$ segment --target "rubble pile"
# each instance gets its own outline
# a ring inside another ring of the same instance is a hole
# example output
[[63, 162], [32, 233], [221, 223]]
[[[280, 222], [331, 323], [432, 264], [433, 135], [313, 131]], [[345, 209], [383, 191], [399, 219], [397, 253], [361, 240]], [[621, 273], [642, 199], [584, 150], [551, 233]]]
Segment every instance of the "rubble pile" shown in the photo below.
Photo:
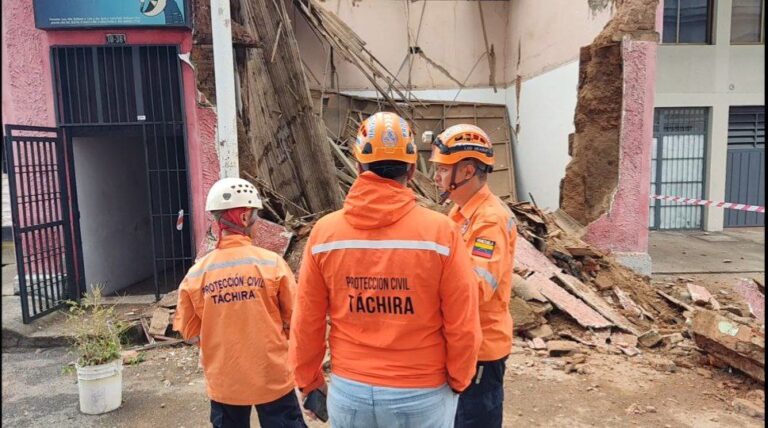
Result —
[[742, 279], [734, 288], [741, 297], [736, 299], [726, 295], [715, 297], [690, 278], [678, 277], [675, 282], [654, 284], [649, 277], [640, 275], [618, 263], [611, 255], [594, 248], [582, 241], [583, 228], [564, 212], [544, 213], [528, 201], [508, 204], [517, 221], [519, 235], [516, 250], [515, 271], [510, 311], [514, 320], [516, 334], [523, 337], [517, 341], [542, 356], [553, 356], [552, 349], [562, 349], [564, 338], [584, 352], [621, 353], [631, 357], [647, 353], [649, 365], [663, 371], [675, 371], [679, 367], [691, 368], [702, 364], [734, 368], [764, 383], [764, 297], [756, 281]]

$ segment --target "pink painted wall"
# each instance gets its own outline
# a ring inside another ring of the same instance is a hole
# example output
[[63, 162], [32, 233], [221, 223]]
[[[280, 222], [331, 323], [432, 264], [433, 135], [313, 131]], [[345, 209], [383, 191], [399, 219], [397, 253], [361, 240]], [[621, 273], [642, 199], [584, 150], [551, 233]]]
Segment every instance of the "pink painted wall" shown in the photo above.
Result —
[[657, 43], [626, 40], [622, 41], [623, 75], [624, 82], [623, 99], [623, 111], [620, 135], [619, 185], [609, 212], [589, 225], [585, 238], [590, 243], [604, 249], [621, 252], [638, 252], [647, 253], [648, 247], [649, 198], [650, 186], [650, 163], [652, 142]]
[[[182, 53], [188, 53], [192, 45], [191, 31], [174, 29], [144, 29], [43, 31], [35, 28], [32, 1], [20, 1], [2, 0], [2, 124], [17, 124], [41, 126], [55, 126], [55, 117], [49, 47], [55, 45], [102, 45], [105, 41], [105, 34], [117, 32], [125, 33], [129, 44], [178, 44]], [[205, 195], [219, 175], [219, 165], [214, 143], [215, 139], [216, 115], [211, 109], [199, 107], [196, 102], [196, 92], [193, 69], [182, 61], [182, 73], [185, 109], [187, 117], [187, 137], [192, 220], [194, 225], [193, 238], [198, 247], [208, 227], [204, 211]]]

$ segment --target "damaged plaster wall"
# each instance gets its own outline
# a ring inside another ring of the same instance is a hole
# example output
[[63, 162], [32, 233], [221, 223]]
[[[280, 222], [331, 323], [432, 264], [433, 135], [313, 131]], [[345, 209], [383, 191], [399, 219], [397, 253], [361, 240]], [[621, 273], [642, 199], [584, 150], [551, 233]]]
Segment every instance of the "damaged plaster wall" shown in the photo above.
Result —
[[624, 0], [616, 4], [616, 15], [590, 45], [581, 49], [579, 72], [578, 100], [574, 117], [575, 133], [569, 136], [569, 153], [572, 157], [561, 185], [561, 207], [579, 222], [587, 226], [611, 210], [619, 181], [621, 132], [623, 112], [624, 82], [622, 52], [622, 40], [657, 42], [658, 38], [655, 28], [658, 2], [643, 0]]
[[517, 131], [517, 140], [514, 146], [514, 154], [517, 176], [518, 195], [521, 199], [530, 200], [529, 192], [541, 208], [557, 209], [559, 203], [559, 184], [565, 173], [565, 168], [569, 160], [567, 143], [569, 134], [574, 131], [573, 118], [577, 97], [579, 48], [593, 40], [610, 19], [614, 11], [608, 3], [602, 8], [590, 8], [588, 1], [553, 0], [546, 2], [527, 0], [514, 0], [510, 3], [507, 50], [505, 54], [508, 75], [504, 79], [511, 83], [506, 89], [506, 103], [512, 125]]
[[[323, 8], [338, 15], [366, 44], [367, 49], [406, 85], [409, 73], [406, 19], [407, 15], [413, 44], [419, 46], [423, 53], [412, 55], [411, 82], [413, 89], [445, 89], [456, 88], [466, 81], [465, 87], [492, 87], [489, 60], [484, 56], [486, 49], [478, 3], [482, 3], [483, 18], [489, 46], [493, 46], [495, 65], [493, 72], [497, 89], [500, 93], [508, 83], [505, 79], [505, 49], [510, 3], [497, 1], [470, 2], [455, 0], [435, 2], [431, 1], [329, 0], [319, 3]], [[327, 86], [331, 88], [327, 53], [318, 39], [303, 20], [297, 17], [293, 20], [302, 58], [309, 70], [309, 83], [319, 88], [324, 75], [328, 75]], [[334, 63], [337, 68], [339, 90], [374, 90], [366, 77], [353, 65], [336, 55]]]

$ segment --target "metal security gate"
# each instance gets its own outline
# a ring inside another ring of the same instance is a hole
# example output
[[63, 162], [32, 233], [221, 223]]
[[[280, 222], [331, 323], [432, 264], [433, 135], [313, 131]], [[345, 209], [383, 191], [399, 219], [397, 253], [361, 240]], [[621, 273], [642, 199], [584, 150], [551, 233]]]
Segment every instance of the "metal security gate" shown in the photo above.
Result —
[[[765, 206], [765, 109], [763, 105], [756, 107], [731, 107], [729, 117], [726, 181], [726, 202]], [[725, 209], [724, 227], [765, 226], [765, 214], [738, 210]]]
[[[152, 222], [155, 293], [157, 297], [176, 288], [194, 260], [188, 179], [185, 116], [183, 99], [181, 70], [177, 46], [157, 45], [127, 46], [71, 46], [51, 48], [51, 60], [54, 76], [57, 118], [59, 125], [65, 128], [83, 127], [136, 126], [141, 127], [148, 177], [149, 212]], [[176, 229], [179, 215], [183, 218], [181, 230]]]
[[67, 154], [60, 129], [38, 127], [7, 125], [5, 129], [5, 159], [7, 163], [17, 270], [23, 322], [28, 323], [62, 307], [67, 299], [78, 300], [82, 266], [76, 266], [77, 260], [73, 244], [72, 221], [69, 199], [70, 176], [67, 169]]
[[[651, 165], [651, 194], [704, 199], [705, 163], [705, 152], [707, 137], [707, 128], [708, 108], [656, 108], [654, 119], [654, 132]], [[703, 225], [703, 210], [701, 206], [686, 205], [670, 201], [653, 200], [650, 205], [650, 228], [656, 230], [702, 229]]]

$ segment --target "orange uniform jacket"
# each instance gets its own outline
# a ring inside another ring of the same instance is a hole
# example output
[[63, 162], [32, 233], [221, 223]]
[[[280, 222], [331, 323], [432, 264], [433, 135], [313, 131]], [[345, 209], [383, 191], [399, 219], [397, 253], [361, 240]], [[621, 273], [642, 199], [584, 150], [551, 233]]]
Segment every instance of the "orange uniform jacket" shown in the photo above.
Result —
[[177, 310], [172, 327], [186, 339], [199, 335], [205, 376], [209, 398], [223, 404], [250, 405], [270, 402], [283, 396], [294, 388], [294, 379], [287, 363], [288, 347], [288, 331], [295, 295], [295, 280], [286, 262], [275, 253], [252, 245], [248, 237], [240, 235], [223, 236], [218, 248], [200, 259], [190, 270], [180, 285]]
[[486, 183], [463, 207], [454, 206], [448, 215], [459, 225], [467, 249], [471, 255], [475, 271], [480, 283], [480, 317], [483, 334], [483, 339], [478, 358], [481, 361], [492, 361], [505, 357], [511, 352], [513, 323], [509, 310], [509, 301], [511, 296], [514, 256], [517, 233], [512, 214], [503, 202], [491, 192]]
[[476, 280], [457, 227], [445, 216], [416, 205], [413, 192], [394, 181], [381, 178], [370, 172], [363, 172], [350, 189], [343, 209], [325, 216], [313, 228], [306, 246], [300, 272], [296, 306], [293, 317], [290, 358], [294, 365], [297, 384], [305, 393], [323, 384], [321, 366], [325, 353], [326, 315], [330, 315], [331, 372], [342, 377], [372, 385], [391, 387], [436, 387], [446, 383], [459, 392], [467, 387], [474, 373], [481, 335], [479, 322]]

